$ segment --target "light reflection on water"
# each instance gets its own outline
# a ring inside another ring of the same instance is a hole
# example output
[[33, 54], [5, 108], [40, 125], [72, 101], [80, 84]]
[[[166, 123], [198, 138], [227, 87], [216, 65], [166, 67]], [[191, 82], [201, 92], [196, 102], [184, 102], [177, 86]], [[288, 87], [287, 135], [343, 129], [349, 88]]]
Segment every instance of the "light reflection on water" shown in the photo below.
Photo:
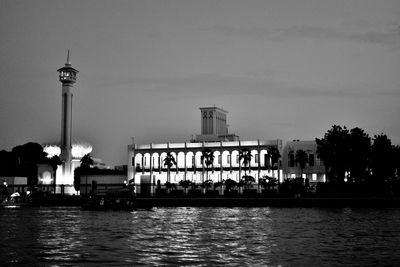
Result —
[[400, 209], [368, 209], [266, 208], [158, 208], [148, 211], [118, 212], [101, 212], [83, 211], [78, 208], [26, 208], [0, 210], [0, 262], [5, 264], [36, 265], [105, 265], [109, 266], [168, 265], [212, 266], [216, 265], [247, 266], [271, 265], [334, 266], [349, 265], [367, 266], [400, 264]]

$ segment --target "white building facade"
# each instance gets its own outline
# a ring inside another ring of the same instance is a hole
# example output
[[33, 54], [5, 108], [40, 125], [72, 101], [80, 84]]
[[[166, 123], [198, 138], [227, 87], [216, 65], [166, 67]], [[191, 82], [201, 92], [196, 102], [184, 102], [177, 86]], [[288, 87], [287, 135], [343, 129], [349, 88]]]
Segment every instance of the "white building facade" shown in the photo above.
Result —
[[[190, 142], [176, 143], [152, 144], [132, 144], [128, 146], [128, 179], [132, 180], [136, 183], [140, 183], [142, 177], [150, 177], [151, 183], [163, 183], [167, 182], [168, 170], [164, 163], [167, 153], [171, 153], [177, 163], [169, 171], [170, 183], [178, 183], [183, 180], [188, 180], [195, 183], [201, 183], [206, 180], [211, 180], [214, 182], [220, 182], [228, 179], [232, 179], [238, 182], [244, 175], [249, 175], [254, 177], [256, 181], [261, 178], [267, 175], [282, 179], [282, 174], [280, 161], [273, 166], [270, 155], [270, 151], [271, 147], [275, 147], [282, 153], [282, 140], [278, 140], [263, 141], [259, 140], [253, 141], [240, 141], [237, 135], [228, 133], [227, 118], [227, 111], [216, 107], [207, 107], [205, 108], [200, 108], [201, 114], [201, 135], [197, 135], [195, 140]], [[209, 148], [213, 153], [214, 159], [210, 166], [206, 166], [202, 161], [202, 152]], [[239, 155], [241, 150], [246, 150], [250, 151], [252, 156], [250, 162], [246, 167], [239, 159]]]
[[[290, 179], [294, 178], [301, 177], [305, 179], [308, 178], [310, 183], [326, 182], [325, 167], [322, 161], [318, 158], [317, 151], [317, 144], [315, 140], [303, 141], [296, 140], [298, 141], [287, 142], [283, 150], [282, 156], [283, 174], [284, 179]], [[307, 160], [305, 168], [302, 170], [299, 164], [296, 159], [296, 155], [298, 150], [303, 150], [307, 156]]]
[[[161, 183], [167, 182], [168, 168], [164, 165], [164, 161], [169, 151], [176, 161], [176, 164], [170, 170], [170, 183], [177, 183], [182, 180], [188, 180], [195, 183], [201, 183], [206, 180], [210, 179], [214, 182], [220, 182], [227, 179], [232, 179], [238, 182], [244, 174], [255, 177], [256, 181], [266, 175], [278, 178], [282, 177], [282, 172], [279, 167], [273, 170], [269, 153], [270, 147], [276, 147], [282, 151], [282, 140], [258, 141], [244, 141], [194, 142], [138, 145], [134, 144], [128, 146], [128, 157], [130, 161], [128, 165], [128, 180], [134, 179], [134, 183], [139, 183], [141, 176], [150, 176], [153, 183], [156, 183], [159, 179]], [[213, 163], [209, 166], [204, 165], [201, 160], [202, 152], [207, 149], [210, 149], [214, 155]], [[243, 150], [250, 150], [252, 157], [249, 166], [244, 166], [239, 160], [239, 153]]]

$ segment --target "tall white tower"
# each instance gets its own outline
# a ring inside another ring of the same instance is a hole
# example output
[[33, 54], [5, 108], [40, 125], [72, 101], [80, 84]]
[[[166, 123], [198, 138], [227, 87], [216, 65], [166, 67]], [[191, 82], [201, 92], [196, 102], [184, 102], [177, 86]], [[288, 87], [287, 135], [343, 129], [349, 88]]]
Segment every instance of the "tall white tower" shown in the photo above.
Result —
[[63, 162], [63, 174], [62, 181], [58, 181], [60, 183], [68, 185], [73, 185], [72, 163], [71, 165], [72, 159], [72, 103], [73, 95], [72, 90], [77, 78], [78, 71], [72, 67], [69, 58], [69, 51], [68, 49], [67, 60], [64, 67], [58, 69], [59, 75], [59, 80], [62, 84], [62, 102], [61, 135], [61, 152], [60, 157]]

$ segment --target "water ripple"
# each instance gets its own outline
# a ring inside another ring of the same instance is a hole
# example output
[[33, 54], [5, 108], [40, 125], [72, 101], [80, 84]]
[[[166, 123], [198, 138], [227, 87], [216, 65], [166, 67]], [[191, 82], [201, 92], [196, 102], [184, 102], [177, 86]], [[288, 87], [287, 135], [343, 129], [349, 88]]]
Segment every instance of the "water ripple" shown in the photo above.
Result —
[[83, 211], [77, 208], [31, 208], [0, 210], [0, 261], [6, 265], [57, 265], [75, 266], [83, 265], [134, 266], [141, 265], [145, 266], [164, 265], [201, 266], [227, 265], [236, 266], [285, 266], [289, 265], [314, 266], [328, 265], [333, 266], [351, 265], [355, 266], [400, 265], [400, 209], [308, 209], [294, 208], [290, 209], [268, 208], [155, 208], [149, 211], [117, 212], [97, 212]]

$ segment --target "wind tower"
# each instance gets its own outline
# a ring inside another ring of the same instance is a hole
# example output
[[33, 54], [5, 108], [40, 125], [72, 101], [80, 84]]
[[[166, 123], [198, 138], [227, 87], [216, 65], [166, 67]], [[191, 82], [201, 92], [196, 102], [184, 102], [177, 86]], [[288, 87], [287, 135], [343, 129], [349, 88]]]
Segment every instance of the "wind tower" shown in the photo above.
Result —
[[58, 183], [71, 185], [73, 184], [72, 163], [71, 165], [72, 159], [72, 103], [73, 95], [72, 90], [77, 78], [78, 71], [72, 67], [69, 58], [69, 51], [68, 49], [67, 60], [64, 67], [58, 69], [59, 75], [59, 80], [62, 84], [62, 102], [61, 135], [61, 152], [60, 157], [63, 162], [62, 170], [63, 172], [63, 176], [62, 181], [58, 181]]

